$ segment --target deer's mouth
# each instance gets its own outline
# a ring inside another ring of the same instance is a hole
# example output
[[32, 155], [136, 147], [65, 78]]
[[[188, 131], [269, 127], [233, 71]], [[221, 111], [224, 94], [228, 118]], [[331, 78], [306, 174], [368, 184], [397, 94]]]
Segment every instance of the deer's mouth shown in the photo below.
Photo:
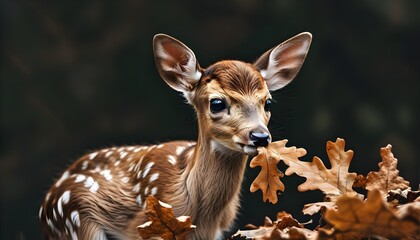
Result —
[[257, 155], [258, 154], [257, 147], [253, 145], [247, 145], [239, 143], [238, 143], [245, 154], [250, 156], [253, 157]]

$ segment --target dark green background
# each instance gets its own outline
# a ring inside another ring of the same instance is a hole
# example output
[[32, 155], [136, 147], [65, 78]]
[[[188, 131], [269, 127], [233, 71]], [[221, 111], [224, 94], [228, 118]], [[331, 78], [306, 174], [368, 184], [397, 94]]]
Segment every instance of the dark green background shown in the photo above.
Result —
[[[308, 57], [300, 73], [293, 83], [273, 95], [277, 101], [272, 108], [273, 117], [270, 127], [275, 140], [287, 138], [290, 144], [306, 148], [309, 154], [303, 159], [310, 161], [315, 154], [326, 161], [325, 142], [340, 137], [346, 138], [346, 148], [356, 150], [350, 170], [363, 174], [376, 169], [380, 160], [379, 148], [391, 143], [399, 164], [400, 172], [416, 189], [419, 183], [419, 115], [420, 1], [388, 0], [356, 1], [269, 1], [247, 0], [225, 1], [147, 1], [143, 0], [115, 1], [92, 0], [86, 1], [59, 1], [3, 0], [1, 4], [1, 85], [0, 239], [39, 239], [38, 207], [52, 181], [75, 159], [90, 150], [114, 145], [152, 143], [178, 139], [194, 139], [197, 134], [196, 120], [192, 110], [177, 93], [169, 88], [159, 77], [154, 65], [151, 42], [154, 33], [167, 33], [181, 40], [194, 50], [201, 65], [205, 66], [222, 59], [254, 60], [262, 53], [284, 40], [302, 31], [310, 31], [314, 38]], [[280, 210], [291, 212], [303, 222], [310, 218], [300, 215], [302, 204], [323, 199], [319, 192], [297, 193], [296, 186], [305, 180], [295, 175], [284, 179], [286, 190], [276, 205], [263, 204], [260, 192], [250, 195], [247, 189], [259, 170], [253, 169], [247, 171], [243, 189], [242, 209], [234, 230], [248, 223], [261, 224], [265, 215], [273, 216]]]

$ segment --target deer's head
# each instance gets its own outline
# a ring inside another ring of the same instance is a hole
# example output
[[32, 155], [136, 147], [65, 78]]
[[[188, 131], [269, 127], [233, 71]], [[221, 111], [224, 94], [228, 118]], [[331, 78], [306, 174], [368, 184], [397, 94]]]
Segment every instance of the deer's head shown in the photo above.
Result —
[[159, 34], [154, 37], [154, 53], [158, 71], [167, 84], [174, 89], [182, 93], [187, 100], [195, 109], [198, 116], [200, 137], [204, 141], [209, 142], [214, 151], [220, 151], [231, 150], [255, 156], [257, 146], [266, 146], [271, 140], [271, 136], [267, 126], [270, 118], [271, 92], [282, 88], [292, 81], [300, 70], [309, 49], [312, 37], [310, 33], [302, 33], [267, 51], [253, 64], [233, 60], [220, 61], [206, 68], [201, 68], [192, 50], [178, 40], [163, 34]]

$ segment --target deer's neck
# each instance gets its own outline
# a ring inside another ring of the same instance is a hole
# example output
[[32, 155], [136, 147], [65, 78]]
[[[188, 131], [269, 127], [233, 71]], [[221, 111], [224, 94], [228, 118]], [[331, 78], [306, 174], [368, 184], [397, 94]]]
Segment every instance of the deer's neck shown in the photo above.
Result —
[[247, 156], [220, 146], [204, 136], [200, 136], [198, 142], [188, 160], [187, 166], [181, 177], [184, 187], [183, 194], [187, 202], [182, 203], [182, 212], [191, 216], [195, 224], [206, 223], [217, 221], [230, 204], [237, 204], [240, 189], [245, 169]]

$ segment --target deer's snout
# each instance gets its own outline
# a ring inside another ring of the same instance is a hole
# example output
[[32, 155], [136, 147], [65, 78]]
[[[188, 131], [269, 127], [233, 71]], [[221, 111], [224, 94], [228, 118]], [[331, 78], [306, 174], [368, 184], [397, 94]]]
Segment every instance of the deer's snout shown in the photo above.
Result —
[[250, 140], [253, 142], [254, 146], [258, 147], [261, 146], [266, 147], [269, 143], [271, 139], [270, 140], [270, 135], [268, 132], [264, 131], [251, 131], [249, 135]]

